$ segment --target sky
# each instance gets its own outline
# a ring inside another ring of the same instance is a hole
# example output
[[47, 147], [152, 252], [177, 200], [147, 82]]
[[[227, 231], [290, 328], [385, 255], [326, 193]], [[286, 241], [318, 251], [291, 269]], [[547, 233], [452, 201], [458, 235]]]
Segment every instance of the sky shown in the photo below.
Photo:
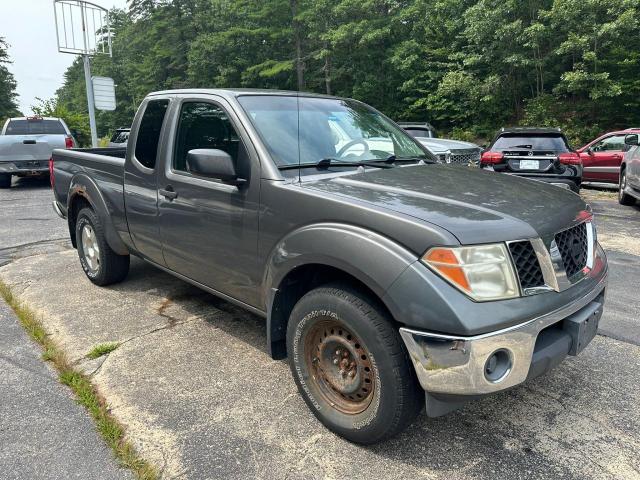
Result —
[[[17, 82], [18, 101], [20, 110], [25, 114], [32, 114], [31, 107], [36, 103], [35, 97], [48, 99], [54, 96], [56, 90], [62, 85], [64, 72], [77, 55], [58, 53], [57, 46], [53, 0], [0, 0], [0, 37], [4, 37], [9, 46], [9, 54], [13, 63], [7, 66], [13, 74]], [[91, 2], [106, 8], [116, 7], [125, 9], [127, 0], [91, 0]]]

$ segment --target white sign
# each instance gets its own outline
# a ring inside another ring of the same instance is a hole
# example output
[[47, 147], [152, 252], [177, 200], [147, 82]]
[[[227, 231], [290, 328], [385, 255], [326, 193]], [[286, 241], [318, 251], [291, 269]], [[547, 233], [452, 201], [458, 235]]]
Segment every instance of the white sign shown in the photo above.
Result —
[[108, 77], [99, 77], [93, 76], [92, 80], [94, 95], [94, 100], [95, 108], [99, 110], [112, 111], [116, 109], [115, 85], [113, 79]]

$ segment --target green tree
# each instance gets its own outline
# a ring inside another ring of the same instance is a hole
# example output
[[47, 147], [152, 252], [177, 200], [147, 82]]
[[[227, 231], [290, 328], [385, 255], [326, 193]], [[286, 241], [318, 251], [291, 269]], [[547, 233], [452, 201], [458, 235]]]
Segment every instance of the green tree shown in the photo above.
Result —
[[17, 103], [17, 94], [16, 90], [17, 84], [13, 75], [8, 69], [6, 65], [11, 63], [7, 50], [8, 46], [4, 39], [0, 36], [0, 123], [1, 126], [7, 118], [20, 115]]

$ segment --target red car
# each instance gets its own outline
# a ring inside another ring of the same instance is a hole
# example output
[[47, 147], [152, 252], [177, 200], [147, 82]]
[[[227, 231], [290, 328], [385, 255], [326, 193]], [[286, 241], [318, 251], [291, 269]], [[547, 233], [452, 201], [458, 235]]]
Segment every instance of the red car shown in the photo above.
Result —
[[631, 133], [635, 133], [640, 134], [640, 128], [630, 128], [625, 130], [610, 132], [603, 135], [577, 150], [583, 164], [583, 182], [599, 182], [617, 184], [619, 183], [620, 166], [624, 155], [624, 149], [625, 145], [624, 140], [627, 135]]

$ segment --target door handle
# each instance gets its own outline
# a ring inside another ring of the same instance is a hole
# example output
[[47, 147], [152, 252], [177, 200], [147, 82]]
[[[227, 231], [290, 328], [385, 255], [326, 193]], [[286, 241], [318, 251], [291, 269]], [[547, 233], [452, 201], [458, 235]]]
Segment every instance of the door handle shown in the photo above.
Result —
[[174, 191], [173, 187], [169, 185], [164, 189], [160, 189], [159, 192], [160, 194], [170, 201], [171, 201], [178, 197], [178, 192]]
[[614, 160], [620, 160], [622, 159], [622, 155], [618, 154], [614, 154], [613, 157]]

